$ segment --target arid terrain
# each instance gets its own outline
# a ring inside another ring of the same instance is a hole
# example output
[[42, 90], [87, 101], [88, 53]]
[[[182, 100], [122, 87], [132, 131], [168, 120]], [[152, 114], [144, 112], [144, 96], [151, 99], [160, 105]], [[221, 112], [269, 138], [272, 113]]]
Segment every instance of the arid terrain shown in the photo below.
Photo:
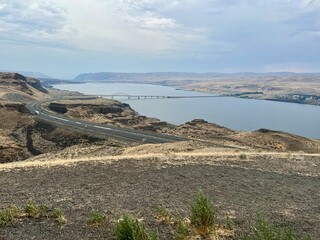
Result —
[[[116, 222], [123, 213], [129, 213], [144, 221], [149, 228], [157, 228], [162, 239], [173, 239], [173, 227], [156, 222], [157, 207], [164, 206], [177, 216], [188, 217], [189, 209], [196, 192], [200, 188], [214, 200], [214, 204], [219, 214], [219, 223], [224, 224], [228, 216], [233, 219], [237, 230], [233, 239], [240, 239], [245, 230], [249, 229], [250, 221], [259, 213], [283, 226], [290, 225], [301, 237], [306, 231], [316, 237], [319, 230], [319, 164], [320, 154], [262, 152], [250, 152], [218, 148], [205, 148], [197, 143], [181, 143], [179, 144], [167, 144], [159, 146], [147, 145], [125, 149], [119, 156], [107, 152], [108, 147], [93, 147], [81, 151], [70, 149], [65, 153], [61, 152], [55, 155], [39, 157], [25, 161], [0, 165], [2, 189], [1, 202], [3, 207], [13, 204], [23, 207], [30, 199], [64, 211], [68, 222], [62, 226], [47, 219], [24, 219], [0, 230], [4, 239], [22, 239], [35, 237], [37, 239], [113, 239], [113, 230]], [[99, 210], [107, 215], [108, 221], [103, 226], [95, 227], [87, 224], [89, 213], [93, 210]], [[241, 159], [243, 152], [245, 152], [246, 159]]]
[[67, 100], [62, 100], [51, 102], [45, 106], [47, 109], [55, 112], [64, 114], [66, 116], [87, 121], [99, 123], [112, 125], [116, 126], [150, 131], [156, 131], [160, 129], [167, 128], [172, 128], [173, 126], [167, 123], [155, 118], [148, 118], [139, 114], [135, 111], [127, 104], [112, 100], [103, 98], [89, 97], [74, 97]]
[[[59, 207], [65, 214], [66, 222], [60, 224], [48, 218], [21, 217], [7, 227], [0, 226], [0, 239], [115, 239], [114, 229], [118, 219], [125, 213], [129, 213], [147, 225], [148, 229], [158, 228], [160, 239], [173, 239], [175, 226], [157, 221], [157, 209], [161, 206], [170, 210], [175, 217], [188, 218], [191, 204], [198, 190], [202, 189], [213, 201], [220, 225], [225, 225], [228, 217], [234, 221], [235, 229], [231, 235], [223, 236], [219, 239], [243, 239], [243, 235], [248, 231], [257, 214], [281, 226], [291, 226], [301, 240], [309, 233], [315, 240], [320, 238], [320, 140], [313, 140], [287, 133], [263, 129], [253, 132], [236, 131], [198, 119], [179, 126], [170, 125], [155, 119], [150, 119], [140, 115], [127, 105], [116, 101], [74, 95], [65, 100], [54, 101], [44, 106], [50, 110], [77, 119], [123, 127], [170, 134], [185, 137], [186, 141], [162, 144], [143, 144], [135, 142], [127, 142], [63, 128], [58, 126], [36, 120], [25, 108], [27, 101], [47, 99], [62, 94], [54, 91], [42, 90], [35, 79], [29, 82], [20, 75], [0, 74], [0, 114], [1, 118], [0, 129], [0, 210], [13, 205], [23, 208], [29, 200], [49, 206], [49, 210]], [[107, 216], [106, 223], [97, 226], [88, 225], [88, 216], [92, 210], [101, 211]]]
[[204, 80], [198, 81], [194, 80], [186, 81], [168, 81], [166, 84], [171, 86], [180, 87], [184, 89], [203, 92], [228, 95], [237, 97], [259, 99], [280, 101], [300, 103], [307, 104], [320, 105], [320, 77], [317, 75], [313, 76], [278, 76], [256, 77], [221, 79]]
[[81, 133], [64, 129], [60, 129], [55, 126], [39, 121], [35, 121], [24, 105], [28, 102], [42, 99], [56, 93], [49, 93], [42, 88], [38, 80], [26, 78], [19, 74], [7, 73], [0, 73], [0, 114], [1, 118], [0, 127], [0, 163], [22, 160], [26, 159], [35, 155], [54, 151], [58, 151], [66, 147], [78, 144], [83, 144], [105, 140], [92, 136], [84, 135]]
[[301, 74], [281, 72], [269, 73], [235, 73], [231, 74], [225, 73], [183, 73], [171, 72], [149, 73], [113, 73], [103, 72], [101, 73], [93, 73], [81, 74], [74, 79], [75, 81], [90, 82], [122, 82], [141, 83], [162, 85], [171, 86], [187, 90], [191, 90], [195, 91], [247, 98], [270, 100], [290, 102], [306, 104], [320, 105], [320, 73]]

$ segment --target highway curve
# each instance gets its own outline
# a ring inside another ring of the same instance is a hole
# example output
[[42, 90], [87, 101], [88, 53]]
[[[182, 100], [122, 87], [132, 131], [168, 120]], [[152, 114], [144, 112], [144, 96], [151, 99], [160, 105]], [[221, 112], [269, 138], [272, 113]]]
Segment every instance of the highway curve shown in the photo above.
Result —
[[43, 109], [41, 105], [44, 102], [32, 102], [26, 105], [27, 108], [35, 117], [44, 121], [56, 124], [60, 126], [63, 126], [77, 130], [105, 135], [108, 137], [114, 137], [129, 140], [148, 143], [167, 143], [172, 142], [183, 141], [184, 139], [174, 136], [157, 133], [135, 130], [106, 125], [83, 121], [71, 118], [66, 117], [60, 114], [57, 114]]

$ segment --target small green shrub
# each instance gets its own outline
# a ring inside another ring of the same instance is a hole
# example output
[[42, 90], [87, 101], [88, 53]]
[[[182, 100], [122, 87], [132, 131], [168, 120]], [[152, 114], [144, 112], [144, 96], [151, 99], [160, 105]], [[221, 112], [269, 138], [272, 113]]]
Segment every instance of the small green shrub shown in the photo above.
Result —
[[15, 206], [11, 206], [5, 209], [1, 210], [0, 211], [0, 227], [9, 225], [13, 223], [17, 219], [15, 218], [19, 218], [21, 219], [26, 217], [33, 218], [38, 218], [42, 217], [51, 218], [55, 218], [58, 223], [63, 224], [67, 222], [67, 221], [63, 212], [59, 209], [54, 209], [54, 211], [50, 211], [47, 205], [42, 204], [38, 205], [34, 202], [33, 201], [29, 201], [24, 207], [24, 209], [22, 210]]
[[246, 160], [247, 159], [247, 155], [243, 153], [242, 152], [239, 156], [240, 160]]
[[104, 214], [97, 211], [92, 211], [90, 214], [88, 221], [88, 224], [92, 224], [90, 225], [97, 224], [95, 225], [103, 224], [106, 220], [106, 216]]
[[312, 239], [311, 235], [308, 235], [306, 239], [307, 240], [312, 240]]
[[235, 228], [235, 224], [232, 219], [228, 216], [227, 218], [226, 227], [228, 230], [234, 230]]
[[196, 228], [197, 232], [201, 235], [208, 235], [214, 228], [216, 222], [216, 218], [215, 213], [213, 209], [213, 205], [211, 200], [200, 190], [199, 190], [196, 198], [195, 201], [191, 207], [191, 213], [190, 217], [191, 225]]
[[246, 240], [298, 240], [298, 239], [295, 234], [292, 230], [291, 228], [282, 228], [274, 224], [272, 224], [263, 219], [259, 216], [258, 217], [255, 223], [252, 227], [252, 233], [244, 238]]
[[169, 224], [173, 224], [174, 222], [174, 218], [171, 213], [168, 209], [162, 206], [161, 206], [157, 208], [157, 220], [163, 223]]
[[190, 231], [183, 221], [183, 220], [180, 219], [177, 223], [177, 227], [174, 234], [174, 240], [184, 240], [189, 236], [190, 232]]
[[40, 214], [39, 207], [35, 204], [36, 203], [32, 201], [28, 201], [25, 207], [25, 211], [28, 217], [34, 218], [38, 218]]
[[49, 218], [49, 209], [47, 205], [43, 204], [42, 204], [38, 206], [39, 213], [41, 217], [44, 217]]
[[58, 208], [54, 209], [53, 215], [58, 223], [61, 224], [66, 224], [67, 222], [67, 220], [63, 211]]
[[0, 210], [0, 227], [5, 227], [14, 223], [16, 218], [19, 214], [19, 209], [15, 206], [14, 205], [7, 208]]
[[116, 226], [115, 231], [116, 239], [121, 240], [157, 240], [158, 236], [157, 232], [154, 232], [150, 234], [147, 231], [144, 224], [140, 223], [137, 219], [135, 219], [126, 213], [123, 218], [123, 219], [120, 220]]
[[159, 235], [157, 230], [152, 230], [154, 231], [151, 231], [149, 239], [152, 240], [159, 240]]
[[28, 217], [35, 218], [44, 217], [48, 218], [49, 216], [49, 209], [46, 205], [42, 204], [38, 205], [34, 202], [32, 201], [28, 201], [25, 207], [25, 213], [26, 213]]

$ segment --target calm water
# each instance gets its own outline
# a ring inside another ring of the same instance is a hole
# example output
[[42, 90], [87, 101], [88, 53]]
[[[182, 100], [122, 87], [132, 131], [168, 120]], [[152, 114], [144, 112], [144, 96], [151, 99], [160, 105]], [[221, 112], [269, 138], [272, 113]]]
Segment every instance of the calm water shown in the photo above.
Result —
[[[154, 99], [128, 100], [122, 97], [118, 100], [129, 103], [132, 108], [141, 114], [150, 117], [155, 117], [173, 124], [181, 124], [196, 118], [201, 118], [211, 122], [237, 130], [255, 130], [261, 128], [265, 128], [284, 131], [308, 137], [320, 139], [320, 107], [315, 106], [280, 102], [257, 100], [228, 97], [205, 98], [163, 99]], [[141, 84], [101, 83], [88, 83], [86, 84], [68, 84], [56, 85], [55, 88], [66, 90], [78, 91], [86, 94], [101, 95], [115, 94], [150, 95], [185, 95], [183, 96], [192, 95], [210, 95], [208, 94], [177, 90], [171, 87]]]

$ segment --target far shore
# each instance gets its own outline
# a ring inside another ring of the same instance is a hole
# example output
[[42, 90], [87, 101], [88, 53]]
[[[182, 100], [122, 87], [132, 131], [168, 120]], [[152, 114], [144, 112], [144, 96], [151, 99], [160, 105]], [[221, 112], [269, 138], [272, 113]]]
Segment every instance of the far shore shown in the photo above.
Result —
[[243, 98], [249, 99], [264, 100], [282, 102], [302, 104], [320, 106], [320, 90], [318, 95], [310, 92], [301, 90], [299, 94], [294, 91], [290, 92], [290, 89], [285, 91], [279, 90], [277, 92], [273, 93], [269, 91], [265, 92], [258, 89], [254, 91], [244, 87], [244, 91], [233, 90], [238, 87], [234, 86], [231, 90], [227, 90], [225, 85], [224, 88], [219, 88], [217, 85], [213, 90], [211, 84], [215, 83], [215, 81], [187, 81], [189, 80], [181, 81], [150, 81], [150, 82], [143, 80], [144, 81], [112, 80], [106, 81], [89, 81], [83, 82], [63, 81], [51, 82], [47, 87], [51, 88], [53, 86], [51, 85], [69, 84], [101, 83], [118, 83], [143, 84], [158, 85], [176, 88], [177, 90], [184, 91], [200, 92], [201, 93], [216, 94], [221, 96]]

